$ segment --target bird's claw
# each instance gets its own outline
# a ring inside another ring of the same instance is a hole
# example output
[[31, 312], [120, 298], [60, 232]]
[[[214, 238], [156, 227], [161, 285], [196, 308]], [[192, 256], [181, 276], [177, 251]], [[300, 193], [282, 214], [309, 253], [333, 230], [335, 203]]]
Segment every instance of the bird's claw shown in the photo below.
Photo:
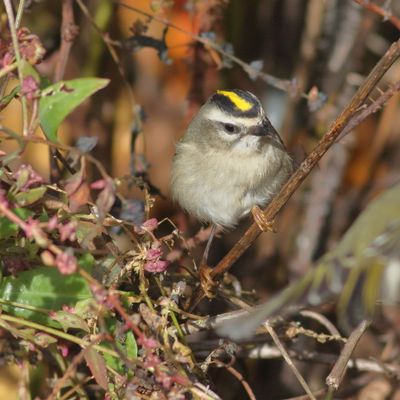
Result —
[[269, 221], [265, 216], [264, 212], [262, 210], [259, 206], [256, 205], [252, 207], [251, 212], [253, 216], [254, 220], [260, 229], [262, 231], [267, 232], [271, 232], [276, 233], [275, 224], [274, 219], [273, 221]]

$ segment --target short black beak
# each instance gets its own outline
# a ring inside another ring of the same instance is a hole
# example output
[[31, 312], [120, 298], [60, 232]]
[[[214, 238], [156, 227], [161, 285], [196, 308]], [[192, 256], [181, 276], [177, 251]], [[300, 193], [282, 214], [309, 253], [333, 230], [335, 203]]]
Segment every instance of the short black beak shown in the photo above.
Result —
[[248, 131], [248, 134], [251, 135], [260, 137], [265, 136], [268, 134], [268, 128], [266, 125], [262, 124], [251, 127]]

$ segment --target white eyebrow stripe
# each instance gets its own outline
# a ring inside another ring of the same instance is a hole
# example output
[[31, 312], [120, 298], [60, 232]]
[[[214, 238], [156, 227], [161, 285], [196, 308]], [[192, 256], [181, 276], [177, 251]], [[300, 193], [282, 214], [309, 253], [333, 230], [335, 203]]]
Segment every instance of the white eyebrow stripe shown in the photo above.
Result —
[[242, 125], [247, 126], [251, 126], [259, 124], [261, 121], [261, 117], [259, 116], [251, 118], [241, 117], [236, 117], [238, 116], [233, 117], [225, 112], [217, 108], [215, 108], [210, 110], [206, 117], [210, 120], [223, 123], [230, 123]]

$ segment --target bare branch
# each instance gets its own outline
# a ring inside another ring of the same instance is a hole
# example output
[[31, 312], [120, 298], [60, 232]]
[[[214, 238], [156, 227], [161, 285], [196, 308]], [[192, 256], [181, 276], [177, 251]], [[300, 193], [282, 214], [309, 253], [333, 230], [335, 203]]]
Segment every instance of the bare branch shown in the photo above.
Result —
[[265, 327], [272, 338], [275, 344], [278, 348], [291, 371], [293, 372], [297, 379], [300, 384], [311, 400], [316, 400], [316, 398], [313, 394], [307, 383], [293, 362], [288, 353], [284, 347], [275, 331], [272, 327], [268, 321], [264, 323], [264, 327]]
[[231, 366], [221, 362], [222, 361], [215, 360], [214, 363], [221, 368], [224, 368], [229, 372], [240, 382], [251, 400], [256, 400], [256, 398], [250, 386], [246, 380], [244, 378], [242, 374], [241, 373]]
[[370, 322], [364, 319], [359, 325], [351, 334], [346, 343], [340, 355], [331, 372], [326, 379], [326, 383], [330, 389], [337, 390], [344, 377], [345, 373], [347, 369], [349, 360], [358, 342], [365, 331], [369, 327]]
[[75, 23], [73, 9], [73, 0], [63, 0], [62, 9], [61, 39], [61, 43], [58, 60], [56, 65], [54, 77], [54, 82], [57, 82], [63, 79], [70, 52], [74, 41], [76, 37], [79, 32], [79, 27]]
[[[360, 114], [360, 109], [372, 91], [385, 73], [400, 56], [400, 40], [393, 43], [384, 55], [375, 66], [353, 97], [350, 103], [336, 119], [329, 130], [306, 159], [301, 164], [282, 189], [264, 211], [265, 218], [272, 223], [275, 217], [309, 174], [317, 163], [328, 150], [338, 139], [342, 133], [347, 131], [349, 125], [352, 129], [364, 119], [366, 115], [361, 119]], [[249, 248], [262, 232], [256, 223], [253, 223], [243, 236], [211, 272], [211, 277], [216, 277], [228, 271], [231, 267], [244, 252], [248, 248]], [[203, 298], [203, 294], [199, 288], [200, 292], [195, 299], [194, 304], [196, 304]], [[385, 101], [395, 92], [385, 95]], [[397, 89], [397, 83], [393, 88]]]
[[399, 31], [400, 29], [400, 19], [396, 16], [395, 16], [389, 11], [368, 0], [353, 0], [362, 7], [380, 16], [385, 20], [387, 20], [391, 22]]

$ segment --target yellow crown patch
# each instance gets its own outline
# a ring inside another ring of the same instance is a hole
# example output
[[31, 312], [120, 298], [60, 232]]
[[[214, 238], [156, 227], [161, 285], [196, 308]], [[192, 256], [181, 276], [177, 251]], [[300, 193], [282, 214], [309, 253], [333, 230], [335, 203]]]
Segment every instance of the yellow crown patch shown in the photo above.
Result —
[[217, 93], [218, 94], [228, 97], [233, 104], [240, 110], [245, 112], [246, 111], [250, 110], [253, 106], [253, 105], [255, 105], [241, 97], [236, 93], [231, 91], [218, 90]]

